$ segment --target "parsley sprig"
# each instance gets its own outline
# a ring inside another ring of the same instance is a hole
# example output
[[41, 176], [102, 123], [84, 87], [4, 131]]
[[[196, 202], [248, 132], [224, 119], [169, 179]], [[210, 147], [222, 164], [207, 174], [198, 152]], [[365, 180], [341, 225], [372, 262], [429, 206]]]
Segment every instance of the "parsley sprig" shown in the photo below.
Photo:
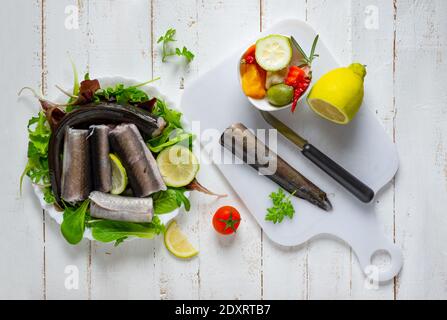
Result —
[[195, 55], [184, 46], [183, 47], [182, 49], [178, 48], [178, 47], [173, 50], [170, 46], [170, 42], [175, 42], [176, 29], [171, 28], [167, 30], [165, 34], [158, 39], [157, 43], [162, 43], [162, 62], [166, 62], [168, 57], [177, 55], [178, 56], [184, 56], [188, 63], [192, 61], [194, 59]]
[[281, 188], [276, 192], [270, 193], [270, 197], [273, 203], [273, 206], [267, 210], [267, 214], [265, 218], [266, 221], [270, 221], [275, 224], [280, 223], [284, 220], [285, 217], [292, 219], [294, 215], [295, 211], [290, 199], [294, 194], [287, 196]]

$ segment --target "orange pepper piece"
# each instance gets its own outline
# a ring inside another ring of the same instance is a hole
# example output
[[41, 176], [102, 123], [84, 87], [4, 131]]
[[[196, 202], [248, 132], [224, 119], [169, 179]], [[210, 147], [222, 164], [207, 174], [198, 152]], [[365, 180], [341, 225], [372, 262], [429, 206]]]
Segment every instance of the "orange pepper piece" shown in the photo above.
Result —
[[265, 83], [266, 79], [266, 71], [261, 68], [255, 64], [241, 64], [241, 76], [242, 88], [245, 94], [249, 97], [256, 99], [263, 99], [266, 95]]

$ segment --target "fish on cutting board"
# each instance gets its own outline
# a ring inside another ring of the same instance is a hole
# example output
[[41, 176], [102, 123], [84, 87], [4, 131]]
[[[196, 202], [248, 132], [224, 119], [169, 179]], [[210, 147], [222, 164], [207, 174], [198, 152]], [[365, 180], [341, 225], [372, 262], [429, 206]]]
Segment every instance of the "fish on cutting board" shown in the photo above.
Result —
[[235, 155], [253, 168], [273, 181], [290, 193], [297, 197], [301, 198], [326, 211], [330, 211], [332, 207], [326, 193], [292, 167], [284, 160], [272, 151], [263, 143], [246, 127], [242, 124], [238, 123], [231, 126], [225, 130], [221, 137], [220, 141], [221, 145], [229, 150]]

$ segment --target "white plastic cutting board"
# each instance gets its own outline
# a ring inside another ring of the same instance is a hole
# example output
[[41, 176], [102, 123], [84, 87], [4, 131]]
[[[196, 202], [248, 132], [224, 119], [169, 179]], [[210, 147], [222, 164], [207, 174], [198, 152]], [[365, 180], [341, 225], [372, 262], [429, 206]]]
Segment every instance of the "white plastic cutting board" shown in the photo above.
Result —
[[[309, 161], [302, 156], [297, 147], [278, 134], [277, 152], [285, 160], [327, 193], [334, 208], [333, 212], [327, 213], [301, 199], [293, 198], [296, 213], [294, 218], [277, 225], [265, 221], [266, 209], [272, 205], [268, 194], [279, 189], [277, 185], [245, 164], [222, 164], [222, 161], [215, 161], [221, 171], [271, 240], [286, 247], [299, 245], [318, 235], [325, 234], [333, 235], [347, 242], [355, 252], [365, 273], [375, 272], [370, 268], [372, 256], [378, 251], [383, 250], [391, 255], [391, 265], [385, 270], [379, 270], [379, 281], [388, 281], [399, 273], [403, 262], [401, 250], [383, 235], [379, 224], [374, 213], [374, 203], [367, 205], [360, 202]], [[347, 126], [339, 126], [319, 118], [303, 103], [298, 106], [298, 110], [294, 115], [288, 110], [276, 112], [277, 117], [372, 188], [376, 193], [386, 185], [394, 176], [398, 168], [398, 155], [394, 145], [365, 101], [359, 113], [352, 123]], [[218, 143], [219, 134], [232, 124], [239, 122], [252, 129], [271, 129], [258, 112], [248, 101], [241, 91], [238, 79], [237, 66], [241, 54], [251, 43], [247, 43], [245, 47], [240, 48], [214, 69], [200, 77], [186, 89], [182, 98], [181, 107], [189, 121], [200, 121], [200, 131], [209, 137], [214, 135], [208, 129], [216, 130], [212, 144], [202, 136], [202, 145], [215, 156], [223, 150]], [[308, 25], [298, 20], [284, 20], [262, 34], [276, 33], [294, 36], [306, 51], [310, 48], [317, 33]], [[324, 40], [320, 39], [317, 49], [320, 56], [313, 64], [313, 79], [318, 79], [325, 73], [340, 65], [324, 44]], [[231, 156], [225, 151], [223, 160], [231, 161]], [[252, 39], [252, 43], [261, 36], [257, 34]], [[257, 135], [261, 140], [265, 140], [263, 135]]]

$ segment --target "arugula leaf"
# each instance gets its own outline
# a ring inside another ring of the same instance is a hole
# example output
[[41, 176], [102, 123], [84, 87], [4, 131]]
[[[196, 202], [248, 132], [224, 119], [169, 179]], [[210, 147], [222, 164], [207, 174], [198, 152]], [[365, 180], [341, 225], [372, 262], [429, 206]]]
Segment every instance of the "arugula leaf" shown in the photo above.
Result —
[[82, 205], [76, 208], [67, 206], [66, 207], [63, 214], [63, 221], [61, 225], [61, 231], [63, 235], [67, 242], [73, 245], [78, 244], [82, 240], [85, 229], [86, 213], [91, 201], [87, 200], [82, 203]]
[[284, 220], [285, 217], [292, 219], [294, 215], [295, 211], [290, 199], [292, 195], [287, 197], [283, 190], [280, 188], [278, 192], [270, 194], [270, 197], [273, 203], [273, 207], [267, 209], [267, 214], [265, 218], [266, 221], [270, 221], [275, 224], [280, 223]]
[[151, 239], [163, 232], [164, 232], [165, 228], [160, 219], [155, 215], [151, 223], [136, 223], [116, 221], [106, 220], [97, 220], [90, 223], [94, 239], [101, 242], [110, 242], [115, 241], [115, 246], [117, 246], [129, 237], [135, 237]]
[[172, 109], [171, 109], [167, 106], [166, 102], [160, 99], [157, 99], [157, 101], [152, 112], [154, 115], [163, 117], [166, 122], [167, 120], [168, 124], [170, 124], [176, 128], [183, 128], [181, 121], [182, 113], [176, 110]]
[[51, 130], [48, 124], [44, 113], [40, 111], [37, 117], [32, 117], [29, 121], [27, 126], [29, 139], [27, 155], [28, 161], [23, 173], [20, 178], [20, 190], [22, 190], [23, 180], [24, 176], [28, 176], [34, 184], [39, 184], [45, 187], [48, 187], [50, 183], [50, 177], [48, 165], [48, 147], [51, 136]]
[[54, 204], [56, 200], [55, 201], [55, 196], [51, 188], [52, 187], [45, 187], [43, 191], [44, 193], [44, 199], [46, 203], [50, 204]]
[[193, 60], [195, 55], [184, 46], [183, 47], [182, 49], [178, 48], [174, 48], [176, 49], [174, 50], [171, 49], [169, 43], [177, 41], [175, 40], [176, 30], [172, 28], [171, 28], [167, 30], [165, 34], [158, 39], [157, 43], [162, 43], [162, 62], [166, 62], [166, 61], [168, 57], [176, 55], [181, 57], [181, 56], [185, 57], [188, 63], [192, 61]]
[[164, 214], [169, 213], [180, 207], [184, 205], [186, 211], [190, 211], [190, 202], [188, 198], [184, 194], [187, 190], [184, 188], [169, 188], [165, 191], [159, 191], [153, 195], [154, 205], [154, 214]]
[[157, 153], [161, 152], [162, 150], [168, 147], [184, 141], [188, 139], [188, 145], [190, 144], [189, 141], [190, 140], [194, 139], [194, 135], [190, 133], [186, 133], [184, 130], [177, 128], [170, 124], [163, 130], [161, 135], [157, 137], [153, 138], [146, 143], [148, 147], [152, 152]]
[[188, 60], [186, 61], [190, 62], [194, 59], [195, 55], [184, 46], [183, 47], [181, 51], [179, 48], [177, 48], [175, 49], [176, 55], [179, 56], [183, 56]]
[[100, 89], [95, 95], [96, 99], [103, 100], [111, 102], [116, 102], [121, 105], [142, 103], [143, 102], [149, 100], [148, 95], [143, 91], [134, 86], [126, 87], [122, 84], [118, 84], [114, 87], [110, 87], [105, 89]]

